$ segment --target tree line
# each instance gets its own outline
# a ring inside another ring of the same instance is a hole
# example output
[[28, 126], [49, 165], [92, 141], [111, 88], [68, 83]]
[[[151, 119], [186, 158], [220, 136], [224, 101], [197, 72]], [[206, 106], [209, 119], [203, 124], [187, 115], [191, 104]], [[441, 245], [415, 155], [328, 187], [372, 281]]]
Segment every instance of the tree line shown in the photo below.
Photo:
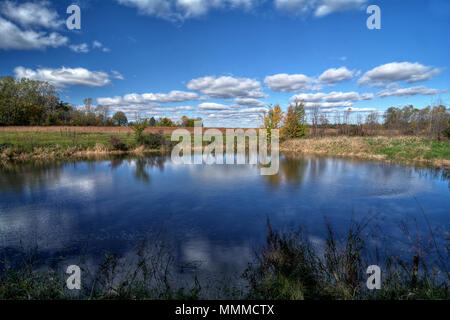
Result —
[[382, 132], [394, 134], [417, 135], [424, 135], [439, 139], [445, 137], [450, 138], [450, 109], [439, 102], [436, 106], [431, 106], [421, 109], [415, 108], [411, 105], [403, 107], [392, 107], [384, 112], [354, 112], [350, 107], [344, 111], [330, 113], [319, 107], [309, 107], [307, 113], [304, 103], [297, 102], [288, 108], [286, 114], [282, 111], [279, 105], [271, 106], [267, 112], [262, 116], [263, 127], [267, 129], [269, 134], [272, 129], [280, 129], [281, 137], [285, 139], [300, 138], [308, 134], [312, 136], [320, 136], [332, 133], [343, 135], [356, 136], [374, 135]]
[[[0, 77], [0, 126], [126, 126], [131, 124], [136, 121], [129, 121], [125, 113], [121, 111], [117, 111], [111, 117], [111, 111], [109, 107], [100, 105], [94, 107], [92, 98], [83, 99], [84, 106], [80, 108], [75, 107], [70, 104], [65, 102], [60, 99], [54, 86], [46, 82], [32, 80], [24, 78], [17, 80], [10, 76], [6, 77]], [[178, 126], [189, 127], [193, 127], [196, 120], [201, 120], [200, 118], [192, 119], [184, 115], [180, 121], [176, 122], [167, 117], [155, 119], [154, 117], [148, 119], [148, 126], [153, 127], [173, 127]]]

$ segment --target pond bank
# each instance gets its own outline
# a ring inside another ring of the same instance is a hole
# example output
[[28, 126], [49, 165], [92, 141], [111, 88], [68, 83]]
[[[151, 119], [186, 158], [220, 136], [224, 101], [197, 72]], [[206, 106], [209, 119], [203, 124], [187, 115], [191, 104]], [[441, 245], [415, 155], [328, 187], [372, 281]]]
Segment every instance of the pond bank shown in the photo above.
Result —
[[280, 145], [280, 152], [293, 152], [312, 155], [322, 155], [357, 158], [362, 159], [384, 161], [393, 161], [402, 163], [427, 165], [439, 168], [450, 168], [450, 141], [447, 140], [439, 141], [423, 137], [405, 136], [388, 137], [384, 136], [368, 137], [350, 137], [340, 136], [338, 137], [327, 137], [287, 140]]
[[[324, 137], [288, 140], [280, 143], [280, 151], [285, 152], [309, 155], [321, 155], [357, 158], [363, 160], [392, 161], [408, 164], [431, 166], [438, 168], [450, 168], [450, 140], [438, 141], [424, 137], [404, 136], [395, 136], [391, 137], [383, 136], [363, 137], [329, 136]], [[163, 151], [159, 148], [137, 146], [133, 134], [129, 133], [118, 133], [114, 134], [103, 132], [68, 133], [64, 132], [0, 132], [0, 160], [21, 162], [39, 160], [70, 160], [95, 155], [140, 155], [148, 152]], [[124, 147], [119, 149], [111, 144], [111, 137], [115, 137]], [[164, 136], [166, 149], [170, 149], [170, 136]]]

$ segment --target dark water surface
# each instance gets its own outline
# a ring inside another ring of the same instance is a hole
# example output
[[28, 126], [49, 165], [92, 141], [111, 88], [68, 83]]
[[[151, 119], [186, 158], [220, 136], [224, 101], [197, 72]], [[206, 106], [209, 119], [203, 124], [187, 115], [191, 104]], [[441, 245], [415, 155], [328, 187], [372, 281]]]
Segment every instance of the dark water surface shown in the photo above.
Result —
[[242, 272], [253, 257], [254, 250], [263, 243], [267, 234], [267, 218], [275, 228], [288, 229], [303, 225], [313, 243], [322, 244], [325, 236], [325, 217], [339, 233], [347, 230], [351, 220], [372, 219], [370, 231], [375, 236], [370, 245], [385, 246], [397, 252], [409, 251], [408, 240], [399, 226], [404, 222], [415, 232], [427, 232], [427, 226], [421, 207], [438, 236], [448, 237], [450, 218], [450, 197], [448, 172], [372, 162], [364, 162], [345, 159], [283, 156], [279, 175], [270, 177], [261, 176], [257, 166], [176, 166], [166, 156], [150, 156], [136, 159], [119, 159], [56, 164], [11, 166], [0, 168], [0, 258], [12, 260], [25, 251], [35, 247], [43, 261], [51, 265], [57, 261], [69, 264], [84, 257], [94, 263], [98, 262], [107, 251], [125, 256], [133, 251], [142, 235], [153, 234], [169, 245], [178, 265], [196, 261], [196, 272], [230, 274]]

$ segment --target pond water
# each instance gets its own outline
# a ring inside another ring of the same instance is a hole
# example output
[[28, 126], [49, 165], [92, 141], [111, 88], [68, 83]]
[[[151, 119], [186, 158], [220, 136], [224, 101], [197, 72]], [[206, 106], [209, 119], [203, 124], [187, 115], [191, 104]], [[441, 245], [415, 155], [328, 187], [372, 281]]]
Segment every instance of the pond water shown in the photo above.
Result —
[[387, 246], [397, 252], [408, 251], [410, 247], [401, 227], [405, 223], [415, 232], [428, 232], [427, 219], [439, 238], [448, 236], [450, 220], [450, 194], [448, 172], [437, 170], [335, 158], [305, 157], [286, 155], [281, 157], [279, 174], [275, 176], [261, 176], [257, 166], [195, 165], [174, 165], [168, 156], [156, 155], [140, 158], [121, 158], [39, 165], [5, 166], [0, 169], [0, 259], [14, 260], [25, 251], [35, 248], [41, 259], [48, 265], [64, 262], [67, 266], [83, 257], [97, 264], [107, 251], [125, 256], [136, 248], [136, 244], [143, 235], [157, 234], [158, 239], [168, 243], [178, 265], [195, 262], [195, 272], [217, 274], [240, 274], [254, 257], [254, 252], [264, 241], [267, 234], [267, 219], [276, 229], [290, 229], [302, 225], [313, 243], [322, 244], [325, 238], [325, 219], [339, 232], [345, 232], [352, 220], [359, 221], [370, 218], [371, 245]]

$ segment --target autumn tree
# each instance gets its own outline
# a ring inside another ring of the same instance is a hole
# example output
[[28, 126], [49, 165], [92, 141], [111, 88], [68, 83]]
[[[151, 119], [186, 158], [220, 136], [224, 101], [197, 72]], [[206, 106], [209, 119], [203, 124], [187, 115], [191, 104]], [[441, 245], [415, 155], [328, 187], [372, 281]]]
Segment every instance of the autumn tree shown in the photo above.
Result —
[[263, 126], [267, 131], [268, 137], [270, 140], [271, 135], [271, 131], [274, 129], [279, 129], [281, 126], [283, 118], [284, 113], [282, 112], [280, 106], [276, 104], [273, 108], [269, 106], [269, 110], [263, 114], [262, 118], [263, 122]]
[[306, 136], [306, 130], [307, 130], [304, 104], [296, 102], [297, 104], [289, 106], [288, 110], [285, 117], [284, 122], [282, 129], [282, 137], [288, 139], [301, 138]]
[[166, 117], [162, 118], [161, 118], [159, 122], [157, 124], [158, 127], [173, 127], [175, 126], [174, 122], [170, 119]]

